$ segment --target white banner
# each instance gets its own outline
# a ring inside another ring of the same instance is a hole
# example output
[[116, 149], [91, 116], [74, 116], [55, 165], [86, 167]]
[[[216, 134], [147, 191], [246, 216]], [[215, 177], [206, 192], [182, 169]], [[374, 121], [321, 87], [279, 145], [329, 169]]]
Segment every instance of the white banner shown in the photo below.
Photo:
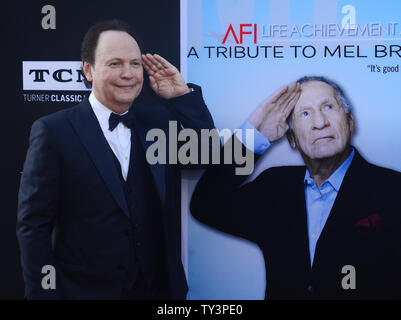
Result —
[[84, 76], [81, 69], [82, 63], [81, 61], [23, 61], [23, 90], [36, 90], [51, 91], [55, 90], [60, 91], [88, 91], [89, 89], [84, 86]]

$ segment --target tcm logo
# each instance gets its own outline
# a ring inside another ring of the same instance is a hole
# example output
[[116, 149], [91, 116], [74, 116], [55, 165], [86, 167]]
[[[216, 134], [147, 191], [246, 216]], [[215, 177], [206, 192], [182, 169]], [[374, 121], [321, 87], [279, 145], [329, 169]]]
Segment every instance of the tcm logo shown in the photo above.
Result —
[[81, 67], [82, 61], [23, 61], [23, 90], [39, 90], [50, 91], [54, 90], [67, 91], [88, 91], [89, 89], [84, 86], [84, 76]]

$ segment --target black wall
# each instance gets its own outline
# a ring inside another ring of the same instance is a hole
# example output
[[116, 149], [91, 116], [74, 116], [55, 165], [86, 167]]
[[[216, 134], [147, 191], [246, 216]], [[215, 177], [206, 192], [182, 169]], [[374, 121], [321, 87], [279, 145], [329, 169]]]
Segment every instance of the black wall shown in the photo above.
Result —
[[[17, 196], [20, 177], [27, 148], [30, 129], [33, 121], [46, 114], [52, 113], [64, 108], [70, 107], [76, 103], [59, 102], [55, 103], [33, 102], [24, 101], [23, 94], [32, 92], [23, 91], [22, 74], [22, 61], [80, 61], [80, 46], [82, 38], [89, 27], [100, 20], [116, 18], [124, 20], [134, 28], [147, 52], [160, 54], [179, 68], [180, 23], [179, 0], [135, 0], [125, 1], [121, 0], [99, 1], [82, 0], [78, 1], [32, 1], [25, 0], [6, 5], [3, 11], [1, 24], [3, 33], [2, 59], [3, 63], [1, 113], [4, 120], [0, 126], [3, 149], [1, 164], [2, 189], [1, 193], [0, 254], [0, 299], [23, 299], [23, 281], [15, 229], [17, 206]], [[42, 29], [41, 21], [44, 16], [41, 12], [44, 5], [53, 5], [56, 10], [56, 29]], [[150, 89], [146, 79], [140, 99], [149, 101], [157, 98]], [[84, 92], [67, 92], [81, 94]]]

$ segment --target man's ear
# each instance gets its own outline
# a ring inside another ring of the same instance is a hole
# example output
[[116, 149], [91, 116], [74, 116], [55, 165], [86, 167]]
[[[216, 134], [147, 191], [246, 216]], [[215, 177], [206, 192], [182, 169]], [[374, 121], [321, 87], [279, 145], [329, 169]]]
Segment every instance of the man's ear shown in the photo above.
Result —
[[295, 139], [293, 131], [290, 129], [288, 129], [286, 133], [286, 136], [289, 143], [292, 148], [295, 149], [296, 147]]
[[83, 71], [86, 78], [89, 82], [92, 82], [93, 79], [92, 74], [91, 66], [89, 62], [85, 61], [84, 60], [82, 65], [83, 67]]
[[355, 131], [355, 123], [354, 118], [352, 112], [350, 112], [347, 114], [350, 128], [351, 133], [353, 134]]

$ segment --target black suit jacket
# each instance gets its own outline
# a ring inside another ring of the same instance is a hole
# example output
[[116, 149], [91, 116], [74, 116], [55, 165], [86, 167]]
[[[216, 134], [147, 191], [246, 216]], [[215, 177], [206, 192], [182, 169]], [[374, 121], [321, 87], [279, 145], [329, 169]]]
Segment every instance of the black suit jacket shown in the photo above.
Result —
[[[120, 178], [110, 149], [87, 98], [79, 105], [39, 119], [33, 124], [30, 137], [30, 144], [24, 166], [19, 193], [17, 231], [27, 298], [88, 299], [115, 299], [120, 297], [122, 288], [127, 280], [123, 270], [130, 252], [130, 244], [127, 235], [129, 223], [129, 213]], [[150, 167], [158, 193], [151, 196], [157, 197], [163, 208], [161, 214], [164, 233], [164, 250], [167, 256], [167, 270], [171, 299], [184, 299], [188, 290], [181, 261], [180, 222], [180, 175], [179, 166], [156, 164]], [[177, 120], [187, 129], [213, 128], [213, 121], [204, 103], [200, 87], [194, 86], [194, 92], [166, 101], [165, 106], [134, 105], [135, 128], [144, 151], [154, 142], [145, 140], [148, 129], [159, 128], [168, 134], [168, 120]], [[56, 290], [43, 290], [41, 286], [42, 275], [41, 270], [44, 265], [53, 265], [56, 269]]]
[[[317, 244], [313, 266], [310, 266], [310, 259], [304, 186], [305, 166], [292, 166], [271, 168], [264, 171], [254, 181], [240, 186], [244, 182], [245, 176], [235, 176], [233, 166], [221, 166], [208, 169], [199, 182], [194, 192], [191, 204], [191, 212], [198, 220], [222, 231], [248, 239], [258, 244], [264, 255], [266, 268], [266, 299], [346, 299], [401, 298], [401, 214], [399, 198], [401, 187], [401, 173], [368, 164], [356, 150], [354, 158], [346, 174], [332, 209]], [[349, 275], [349, 271], [342, 273], [342, 268], [347, 265], [354, 266], [356, 273], [356, 289], [343, 290], [342, 279]]]

